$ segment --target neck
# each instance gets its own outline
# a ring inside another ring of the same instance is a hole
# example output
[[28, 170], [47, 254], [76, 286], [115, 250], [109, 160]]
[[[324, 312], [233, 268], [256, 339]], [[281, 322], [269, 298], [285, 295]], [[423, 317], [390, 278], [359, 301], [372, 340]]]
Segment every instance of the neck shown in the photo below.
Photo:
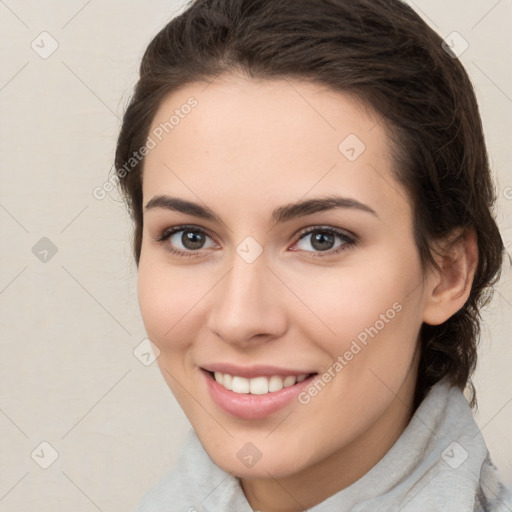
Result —
[[398, 439], [407, 426], [414, 412], [414, 397], [416, 372], [411, 371], [402, 385], [390, 406], [369, 428], [352, 442], [318, 463], [285, 478], [251, 479], [242, 479], [241, 484], [247, 499], [253, 509], [262, 512], [299, 512], [314, 506], [354, 483], [371, 470], [384, 456]]

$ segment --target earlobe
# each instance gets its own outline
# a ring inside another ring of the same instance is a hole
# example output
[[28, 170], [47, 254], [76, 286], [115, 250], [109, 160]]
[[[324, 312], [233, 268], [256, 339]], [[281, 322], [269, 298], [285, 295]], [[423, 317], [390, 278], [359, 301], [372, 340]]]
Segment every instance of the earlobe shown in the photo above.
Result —
[[478, 247], [476, 234], [473, 229], [469, 229], [459, 238], [462, 230], [456, 231], [438, 250], [439, 254], [435, 257], [441, 270], [434, 270], [428, 278], [428, 295], [425, 301], [423, 321], [431, 325], [438, 325], [444, 322], [462, 308], [469, 297], [478, 261]]

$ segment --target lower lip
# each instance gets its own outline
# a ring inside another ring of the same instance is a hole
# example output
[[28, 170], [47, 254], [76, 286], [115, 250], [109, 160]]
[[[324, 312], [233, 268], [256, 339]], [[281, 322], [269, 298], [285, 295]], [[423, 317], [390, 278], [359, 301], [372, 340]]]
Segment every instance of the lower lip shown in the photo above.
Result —
[[220, 384], [205, 370], [201, 370], [206, 380], [206, 384], [209, 392], [214, 402], [226, 412], [241, 419], [251, 420], [262, 419], [282, 409], [296, 399], [300, 392], [310, 384], [315, 375], [314, 375], [295, 385], [283, 388], [281, 390], [261, 395], [236, 393], [225, 388]]

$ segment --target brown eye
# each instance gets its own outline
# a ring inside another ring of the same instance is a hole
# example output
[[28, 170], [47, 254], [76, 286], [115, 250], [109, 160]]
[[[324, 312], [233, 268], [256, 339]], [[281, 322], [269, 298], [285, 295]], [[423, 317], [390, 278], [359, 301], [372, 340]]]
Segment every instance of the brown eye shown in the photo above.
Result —
[[174, 254], [186, 257], [196, 256], [202, 249], [214, 247], [215, 245], [212, 240], [210, 245], [205, 245], [211, 238], [202, 230], [195, 227], [180, 226], [167, 229], [158, 237], [157, 241], [164, 244], [167, 250]]
[[316, 250], [323, 251], [328, 250], [332, 248], [335, 242], [336, 237], [330, 233], [321, 232], [320, 230], [315, 232], [311, 233], [311, 244]]
[[181, 243], [186, 249], [193, 250], [201, 249], [205, 241], [205, 237], [204, 233], [201, 233], [197, 231], [185, 230], [181, 231], [182, 235], [179, 239]]
[[[330, 227], [316, 227], [314, 228], [302, 233], [297, 245], [299, 249], [305, 251], [305, 252], [335, 254], [355, 245], [356, 241], [345, 233]], [[337, 239], [340, 242], [336, 245]], [[312, 250], [308, 248], [308, 246], [312, 248]], [[318, 254], [318, 256], [322, 256], [322, 254]]]

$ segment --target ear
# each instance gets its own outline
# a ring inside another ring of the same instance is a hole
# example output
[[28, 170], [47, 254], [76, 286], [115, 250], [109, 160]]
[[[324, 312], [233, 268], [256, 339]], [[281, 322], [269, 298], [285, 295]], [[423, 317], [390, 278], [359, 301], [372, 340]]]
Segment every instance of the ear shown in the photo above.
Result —
[[425, 299], [423, 318], [424, 322], [431, 325], [440, 325], [462, 308], [469, 297], [478, 261], [478, 247], [476, 234], [473, 229], [469, 229], [464, 232], [460, 229], [436, 246], [435, 259], [440, 267], [440, 271], [434, 269], [428, 278], [427, 295]]

